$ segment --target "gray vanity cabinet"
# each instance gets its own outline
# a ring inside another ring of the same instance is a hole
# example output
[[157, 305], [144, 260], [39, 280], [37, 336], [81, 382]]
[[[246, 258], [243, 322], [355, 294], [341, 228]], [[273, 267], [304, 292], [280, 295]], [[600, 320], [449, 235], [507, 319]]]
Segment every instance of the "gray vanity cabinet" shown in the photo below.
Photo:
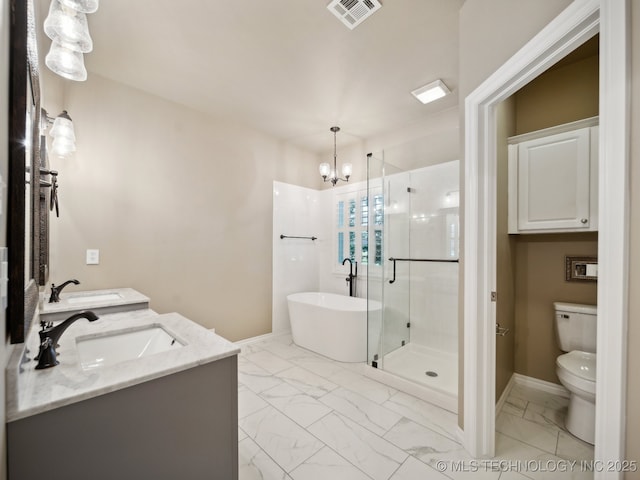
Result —
[[70, 480], [81, 479], [104, 480], [123, 479], [186, 480], [213, 479], [238, 480], [237, 356], [233, 355], [216, 361], [11, 422], [7, 423], [9, 480], [32, 480], [45, 478], [49, 480]]

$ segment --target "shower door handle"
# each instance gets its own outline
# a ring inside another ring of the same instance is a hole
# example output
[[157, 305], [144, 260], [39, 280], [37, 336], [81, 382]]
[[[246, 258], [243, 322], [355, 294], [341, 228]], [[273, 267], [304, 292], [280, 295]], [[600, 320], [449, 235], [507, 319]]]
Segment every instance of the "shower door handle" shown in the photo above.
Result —
[[389, 280], [389, 283], [392, 284], [396, 281], [396, 260], [397, 259], [393, 258], [388, 259], [393, 262], [393, 276], [391, 280]]

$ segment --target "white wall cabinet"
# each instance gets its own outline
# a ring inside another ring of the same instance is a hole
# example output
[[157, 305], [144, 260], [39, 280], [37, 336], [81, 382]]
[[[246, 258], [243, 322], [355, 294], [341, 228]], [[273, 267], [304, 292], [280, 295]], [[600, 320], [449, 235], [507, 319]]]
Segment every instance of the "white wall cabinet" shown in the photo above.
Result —
[[598, 225], [598, 117], [575, 122], [509, 138], [509, 155], [508, 232], [512, 234], [597, 231]]

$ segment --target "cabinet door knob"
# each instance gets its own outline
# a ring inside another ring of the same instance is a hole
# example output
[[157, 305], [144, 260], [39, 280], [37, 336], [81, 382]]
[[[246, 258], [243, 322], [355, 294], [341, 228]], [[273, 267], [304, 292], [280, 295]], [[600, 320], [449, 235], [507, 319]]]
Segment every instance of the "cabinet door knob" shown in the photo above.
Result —
[[582, 220], [581, 218], [581, 223], [583, 224], [587, 224], [588, 220], [589, 219], [584, 218]]

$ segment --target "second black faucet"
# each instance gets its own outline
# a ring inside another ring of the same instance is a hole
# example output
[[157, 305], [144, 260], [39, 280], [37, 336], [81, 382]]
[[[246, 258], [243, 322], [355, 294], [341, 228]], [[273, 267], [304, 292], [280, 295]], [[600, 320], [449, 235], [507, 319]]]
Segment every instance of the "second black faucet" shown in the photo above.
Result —
[[71, 279], [58, 286], [52, 283], [51, 288], [51, 293], [49, 299], [49, 303], [59, 302], [60, 300], [59, 295], [64, 287], [71, 283], [77, 285], [81, 283], [75, 279]]

